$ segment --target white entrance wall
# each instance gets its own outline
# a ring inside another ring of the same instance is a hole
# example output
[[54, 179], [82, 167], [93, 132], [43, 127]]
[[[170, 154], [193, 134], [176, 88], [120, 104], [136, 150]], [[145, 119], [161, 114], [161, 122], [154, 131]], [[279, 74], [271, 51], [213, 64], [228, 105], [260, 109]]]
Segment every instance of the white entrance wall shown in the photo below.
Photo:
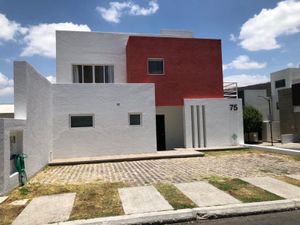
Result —
[[31, 176], [48, 164], [49, 152], [52, 147], [52, 110], [51, 105], [52, 97], [51, 84], [45, 77], [40, 75], [31, 65], [23, 61], [18, 62], [14, 62], [14, 77], [15, 119], [19, 119], [26, 120], [23, 136], [23, 152], [29, 156], [25, 159], [26, 165], [26, 171], [28, 176]]
[[[17, 145], [17, 149], [16, 149], [18, 153], [23, 153], [22, 132], [24, 129], [26, 121], [22, 120], [18, 120], [10, 118], [5, 118], [7, 119], [0, 118], [0, 196], [6, 193], [19, 184], [18, 173], [11, 174], [11, 167], [15, 161], [10, 158], [12, 154], [17, 152], [11, 152], [10, 143], [10, 137], [12, 133], [17, 133], [17, 140], [16, 138]], [[28, 165], [26, 162], [26, 168]], [[31, 165], [28, 166], [31, 167]]]
[[183, 148], [184, 146], [184, 142], [183, 121], [183, 106], [160, 106], [156, 107], [156, 114], [159, 115], [164, 115], [165, 117], [165, 131], [166, 145], [166, 149], [170, 150], [176, 148]]
[[243, 113], [242, 106], [242, 99], [184, 99], [184, 123], [185, 145], [186, 148], [213, 147], [240, 145], [244, 143], [243, 126], [243, 121], [242, 117]]
[[[89, 157], [105, 155], [135, 153], [156, 152], [155, 110], [154, 89], [154, 84], [53, 84], [53, 158]], [[70, 128], [69, 114], [94, 114], [94, 127], [78, 128]], [[129, 126], [129, 113], [141, 113], [142, 117], [142, 126]]]
[[[156, 152], [155, 107], [154, 84], [52, 84], [25, 62], [15, 62], [14, 66], [15, 96], [15, 119], [21, 119], [26, 120], [26, 125], [24, 129], [24, 151], [29, 157], [26, 159], [28, 175], [31, 176], [43, 167], [53, 158], [88, 157], [115, 154], [119, 154], [152, 152]], [[69, 116], [73, 114], [94, 114], [94, 127], [90, 128], [70, 128]], [[142, 117], [142, 126], [129, 126], [129, 113], [141, 113]]]

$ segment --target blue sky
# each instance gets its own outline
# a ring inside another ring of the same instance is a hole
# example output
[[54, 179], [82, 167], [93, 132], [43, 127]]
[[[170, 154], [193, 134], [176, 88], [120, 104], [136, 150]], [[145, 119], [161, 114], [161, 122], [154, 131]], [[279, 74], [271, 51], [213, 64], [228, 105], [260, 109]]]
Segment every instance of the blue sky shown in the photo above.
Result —
[[13, 60], [26, 60], [45, 76], [52, 80], [55, 75], [55, 47], [54, 29], [84, 30], [114, 32], [159, 33], [160, 29], [168, 28], [193, 31], [195, 37], [204, 38], [216, 38], [222, 40], [222, 47], [224, 79], [230, 81], [238, 81], [240, 86], [267, 81], [271, 72], [290, 67], [294, 67], [300, 64], [300, 1], [294, 0], [277, 1], [273, 0], [149, 0], [95, 0], [84, 1], [80, 0], [25, 0], [0, 0], [0, 103], [13, 102]]

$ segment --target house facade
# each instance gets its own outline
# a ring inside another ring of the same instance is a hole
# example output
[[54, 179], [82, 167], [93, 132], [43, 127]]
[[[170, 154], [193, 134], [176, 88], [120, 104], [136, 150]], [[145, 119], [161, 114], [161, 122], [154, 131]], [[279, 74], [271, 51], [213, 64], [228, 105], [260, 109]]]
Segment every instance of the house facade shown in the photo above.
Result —
[[294, 101], [294, 104], [291, 96], [295, 96], [297, 84], [300, 79], [300, 68], [287, 68], [282, 70], [271, 73], [271, 88], [272, 96], [273, 118], [274, 130], [277, 135], [274, 137], [279, 139], [283, 142], [291, 142], [300, 140], [299, 135], [299, 129], [295, 127], [299, 127], [299, 122], [293, 118], [297, 118], [299, 108]]
[[[9, 162], [11, 141], [15, 139], [18, 151], [27, 154], [26, 162], [28, 176], [33, 175], [50, 161], [58, 159], [81, 157], [92, 157], [104, 155], [145, 153], [180, 148], [198, 148], [231, 146], [243, 144], [242, 101], [236, 98], [224, 98], [223, 85], [221, 40], [194, 38], [190, 32], [172, 32], [164, 31], [159, 35], [89, 32], [56, 31], [56, 84], [51, 83], [26, 62], [14, 62], [15, 107], [14, 112], [14, 119], [0, 119], [2, 132], [4, 136], [1, 143], [4, 147], [4, 153], [0, 155], [0, 160]], [[14, 174], [9, 174], [9, 167], [2, 175], [0, 172], [0, 189], [6, 190], [18, 182]]]

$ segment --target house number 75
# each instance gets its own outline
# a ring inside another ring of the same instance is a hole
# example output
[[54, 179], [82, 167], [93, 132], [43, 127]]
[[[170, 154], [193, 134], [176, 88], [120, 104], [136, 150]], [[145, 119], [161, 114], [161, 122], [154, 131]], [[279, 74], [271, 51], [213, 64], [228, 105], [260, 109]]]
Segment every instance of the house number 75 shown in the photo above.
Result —
[[238, 108], [237, 104], [230, 104], [230, 110], [233, 111], [237, 111], [238, 109]]

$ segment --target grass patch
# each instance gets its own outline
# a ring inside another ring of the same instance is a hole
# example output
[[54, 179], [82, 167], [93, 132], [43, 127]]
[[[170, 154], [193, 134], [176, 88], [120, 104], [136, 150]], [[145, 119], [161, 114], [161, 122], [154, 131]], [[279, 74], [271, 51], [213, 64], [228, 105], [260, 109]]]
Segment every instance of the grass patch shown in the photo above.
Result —
[[295, 156], [294, 155], [290, 155], [290, 158], [296, 161], [300, 161], [300, 156], [299, 155]]
[[284, 176], [275, 176], [277, 177], [273, 177], [277, 179], [293, 185], [300, 187], [300, 180], [294, 179], [290, 177]]
[[211, 150], [203, 151], [205, 154], [205, 156], [219, 156], [226, 155], [243, 154], [249, 154], [257, 152], [257, 150], [253, 150], [248, 148], [239, 148], [235, 149], [225, 149]]
[[15, 218], [19, 215], [25, 206], [13, 206], [5, 205], [4, 203], [0, 205], [0, 225], [8, 225], [12, 223]]
[[165, 184], [159, 183], [161, 184], [156, 184], [155, 186], [157, 189], [170, 204], [174, 209], [178, 209], [191, 208], [197, 207], [198, 206], [194, 203], [172, 184]]
[[16, 200], [29, 199], [45, 195], [49, 195], [72, 192], [76, 192], [76, 197], [72, 212], [70, 216], [70, 220], [82, 219], [111, 216], [122, 215], [124, 214], [122, 207], [121, 201], [118, 194], [118, 188], [125, 187], [126, 185], [122, 183], [104, 183], [99, 182], [99, 183], [68, 184], [67, 185], [59, 184], [51, 184], [45, 185], [37, 183], [29, 183], [22, 187], [17, 188], [11, 192], [5, 204], [2, 204], [0, 210], [0, 215], [7, 215], [4, 222], [0, 221], [0, 225], [7, 224], [11, 224], [7, 221], [11, 221], [21, 212], [22, 208], [18, 208], [9, 206], [8, 203]]
[[243, 202], [247, 203], [248, 202], [253, 202], [268, 201], [279, 200], [283, 199], [283, 198], [274, 194], [257, 187], [246, 182], [242, 180], [236, 178], [230, 179], [232, 178], [212, 177], [208, 178], [209, 183], [226, 192]]

